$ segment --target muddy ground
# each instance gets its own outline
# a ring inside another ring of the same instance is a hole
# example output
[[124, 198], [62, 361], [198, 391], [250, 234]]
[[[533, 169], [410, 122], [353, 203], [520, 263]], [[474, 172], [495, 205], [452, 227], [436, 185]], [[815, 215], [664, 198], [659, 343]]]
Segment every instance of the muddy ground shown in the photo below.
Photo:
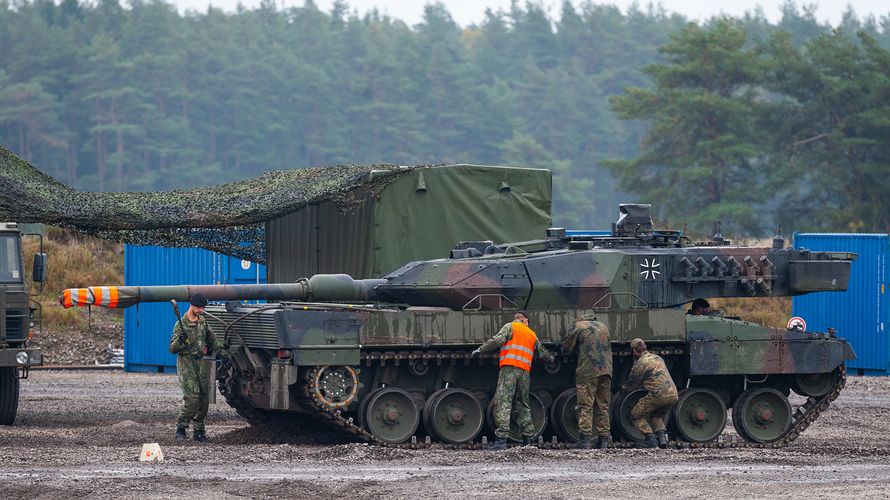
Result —
[[[401, 498], [469, 497], [516, 498], [671, 498], [832, 497], [887, 498], [890, 494], [890, 378], [852, 378], [836, 403], [793, 444], [782, 450], [653, 450], [563, 451], [521, 447], [504, 452], [382, 449], [361, 444], [311, 445], [320, 435], [317, 428], [306, 433], [294, 428], [253, 429], [222, 402], [212, 406], [208, 421], [213, 444], [175, 444], [172, 425], [180, 402], [175, 376], [91, 371], [41, 371], [24, 382], [17, 426], [0, 428], [0, 496], [7, 498], [119, 497], [161, 498], [187, 496], [193, 498], [383, 496]], [[143, 443], [159, 442], [167, 459], [161, 463], [139, 463], [137, 457]]]

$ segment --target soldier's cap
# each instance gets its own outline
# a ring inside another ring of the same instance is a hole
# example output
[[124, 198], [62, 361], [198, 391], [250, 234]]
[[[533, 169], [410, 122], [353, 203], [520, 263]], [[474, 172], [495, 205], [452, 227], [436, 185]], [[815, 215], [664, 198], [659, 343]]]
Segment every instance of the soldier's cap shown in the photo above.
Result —
[[702, 298], [696, 298], [692, 303], [691, 307], [692, 309], [699, 308], [709, 309], [710, 307], [710, 303], [706, 300]]
[[636, 338], [632, 340], [630, 344], [632, 348], [633, 349], [638, 352], [639, 352], [646, 349], [646, 345], [644, 341], [640, 338]]
[[200, 293], [196, 293], [191, 296], [189, 304], [196, 307], [207, 307], [208, 301], [204, 295]]

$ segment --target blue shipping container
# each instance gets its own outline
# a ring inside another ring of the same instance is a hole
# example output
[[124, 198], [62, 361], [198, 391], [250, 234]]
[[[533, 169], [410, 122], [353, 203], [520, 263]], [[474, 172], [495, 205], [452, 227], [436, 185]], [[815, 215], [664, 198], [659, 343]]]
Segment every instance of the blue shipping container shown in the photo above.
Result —
[[[207, 284], [245, 284], [266, 282], [265, 266], [202, 249], [125, 245], [125, 284], [138, 286], [151, 285]], [[175, 372], [176, 356], [169, 353], [168, 348], [172, 328], [176, 320], [169, 303], [144, 303], [125, 310], [124, 331], [125, 371]]]
[[810, 331], [825, 331], [830, 327], [836, 328], [840, 337], [848, 338], [858, 358], [847, 365], [851, 374], [890, 375], [890, 340], [888, 319], [888, 296], [885, 292], [887, 281], [886, 265], [890, 241], [890, 234], [865, 234], [799, 233], [794, 236], [794, 247], [820, 251], [845, 251], [854, 252], [859, 255], [853, 263], [848, 290], [842, 293], [817, 293], [793, 298], [793, 315], [803, 317]]

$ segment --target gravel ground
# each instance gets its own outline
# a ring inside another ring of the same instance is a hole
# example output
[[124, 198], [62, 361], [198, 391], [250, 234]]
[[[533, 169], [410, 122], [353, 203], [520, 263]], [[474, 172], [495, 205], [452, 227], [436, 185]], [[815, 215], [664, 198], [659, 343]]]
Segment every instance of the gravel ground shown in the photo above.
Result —
[[[890, 378], [850, 378], [846, 389], [828, 411], [796, 442], [783, 450], [644, 450], [572, 451], [515, 447], [505, 452], [382, 449], [361, 444], [314, 444], [331, 436], [315, 426], [292, 425], [261, 429], [247, 427], [223, 401], [212, 407], [207, 422], [213, 444], [176, 444], [173, 438], [173, 423], [180, 401], [175, 376], [88, 371], [42, 371], [23, 382], [19, 418], [16, 427], [0, 427], [0, 493], [7, 498], [104, 497], [189, 497], [193, 498], [383, 496], [421, 498], [447, 497], [645, 498], [682, 497], [686, 498], [821, 497], [887, 498], [890, 493], [890, 441], [886, 424], [890, 419]], [[139, 463], [137, 457], [143, 443], [159, 442], [167, 459], [161, 463]]]
[[51, 329], [46, 329], [34, 337], [28, 346], [40, 348], [43, 354], [44, 365], [83, 365], [106, 364], [110, 362], [111, 355], [107, 348], [123, 348], [123, 322], [115, 321], [112, 316], [104, 311], [98, 311], [90, 321], [89, 332], [85, 331], [87, 327], [67, 327]]

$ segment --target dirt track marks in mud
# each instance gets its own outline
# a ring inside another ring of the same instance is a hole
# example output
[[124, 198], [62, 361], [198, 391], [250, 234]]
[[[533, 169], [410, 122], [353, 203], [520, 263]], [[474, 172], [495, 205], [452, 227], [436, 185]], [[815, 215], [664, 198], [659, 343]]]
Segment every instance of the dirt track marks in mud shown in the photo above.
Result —
[[[779, 497], [783, 496], [885, 498], [890, 494], [890, 439], [886, 430], [890, 412], [890, 378], [851, 378], [837, 402], [792, 445], [782, 450], [631, 450], [585, 451], [514, 448], [504, 452], [387, 449], [343, 441], [323, 428], [280, 423], [260, 428], [249, 427], [222, 401], [212, 407], [207, 422], [213, 444], [177, 443], [173, 440], [173, 423], [180, 401], [175, 376], [105, 372], [43, 372], [35, 372], [22, 385], [22, 398], [17, 426], [0, 428], [0, 489], [6, 497], [191, 497], [195, 498], [380, 496], [426, 498], [449, 496], [581, 498], [660, 498], [667, 495], [697, 498]], [[140, 463], [136, 458], [143, 442], [159, 442], [167, 459], [162, 463]]]

